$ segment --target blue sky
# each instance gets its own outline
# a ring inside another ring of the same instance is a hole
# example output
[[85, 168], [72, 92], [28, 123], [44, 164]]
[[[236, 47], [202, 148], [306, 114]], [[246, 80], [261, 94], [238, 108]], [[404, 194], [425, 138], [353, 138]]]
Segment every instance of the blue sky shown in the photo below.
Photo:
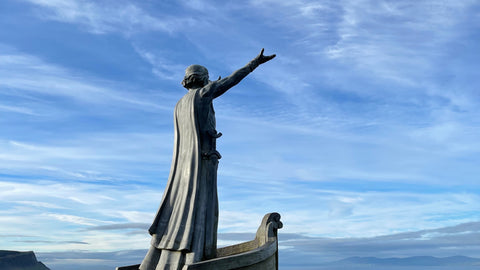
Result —
[[[332, 259], [360, 255], [409, 256], [416, 254], [445, 256], [478, 254], [478, 242], [466, 244], [465, 235], [472, 239], [480, 234], [480, 67], [480, 3], [476, 1], [375, 1], [371, 0], [319, 1], [153, 1], [7, 0], [0, 3], [0, 211], [0, 249], [29, 250], [46, 253], [68, 251], [101, 252], [146, 249], [150, 240], [146, 230], [152, 220], [161, 198], [170, 167], [173, 139], [173, 107], [186, 91], [180, 84], [185, 68], [191, 64], [202, 64], [208, 68], [212, 79], [226, 76], [252, 59], [264, 47], [266, 54], [278, 54], [275, 59], [259, 68], [214, 103], [217, 114], [217, 129], [223, 133], [217, 147], [222, 154], [218, 174], [218, 186], [220, 203], [219, 244], [230, 244], [254, 232], [264, 214], [275, 211], [280, 213], [284, 222], [282, 248], [290, 254], [318, 253]], [[400, 240], [391, 244], [397, 252], [377, 253], [381, 248], [367, 244], [389, 237], [402, 239], [406, 232], [416, 249], [400, 247]], [[339, 241], [353, 241], [359, 245], [344, 254], [335, 244]], [[439, 241], [443, 237], [450, 239], [443, 249], [421, 244], [426, 240]]]

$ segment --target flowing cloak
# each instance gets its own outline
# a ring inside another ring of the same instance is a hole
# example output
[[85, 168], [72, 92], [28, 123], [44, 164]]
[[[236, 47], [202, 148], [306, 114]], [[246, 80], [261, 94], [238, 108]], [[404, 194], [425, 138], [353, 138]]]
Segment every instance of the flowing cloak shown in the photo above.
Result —
[[152, 236], [151, 245], [158, 249], [172, 251], [179, 251], [183, 254], [190, 253], [187, 263], [209, 259], [215, 257], [216, 249], [218, 218], [217, 172], [218, 160], [221, 156], [216, 150], [215, 139], [220, 136], [215, 129], [215, 114], [212, 103], [213, 99], [221, 95], [240, 81], [259, 65], [255, 59], [226, 78], [211, 82], [202, 88], [190, 90], [177, 104], [174, 111], [174, 148], [171, 169], [166, 188], [159, 208], [153, 223], [148, 231]]
[[214, 96], [204, 93], [206, 89], [190, 90], [175, 106], [174, 117], [174, 148], [171, 168], [167, 185], [159, 209], [149, 232], [152, 236], [151, 246], [161, 249], [189, 252], [195, 252], [195, 261], [214, 256], [216, 249], [216, 239], [218, 219], [218, 204], [216, 176], [219, 155], [215, 148], [215, 117], [212, 102]]

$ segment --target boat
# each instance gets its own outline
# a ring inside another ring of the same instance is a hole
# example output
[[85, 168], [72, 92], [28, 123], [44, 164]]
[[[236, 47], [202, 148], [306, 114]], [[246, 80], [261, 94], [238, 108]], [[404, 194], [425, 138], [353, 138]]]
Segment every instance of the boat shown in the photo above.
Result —
[[[274, 212], [265, 215], [256, 233], [255, 239], [247, 242], [240, 243], [235, 245], [218, 248], [215, 258], [190, 264], [184, 266], [182, 270], [243, 270], [278, 270], [278, 245], [277, 230], [284, 226], [280, 220], [280, 214]], [[139, 270], [140, 264], [128, 266], [118, 267], [115, 270]]]

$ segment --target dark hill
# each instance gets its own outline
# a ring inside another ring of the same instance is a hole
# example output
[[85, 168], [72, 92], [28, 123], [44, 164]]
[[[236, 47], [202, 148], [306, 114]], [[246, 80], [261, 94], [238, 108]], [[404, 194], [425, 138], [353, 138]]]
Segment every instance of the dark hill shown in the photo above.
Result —
[[0, 250], [0, 269], [5, 270], [51, 270], [36, 259], [36, 257], [33, 251], [22, 252], [16, 251], [12, 251]]

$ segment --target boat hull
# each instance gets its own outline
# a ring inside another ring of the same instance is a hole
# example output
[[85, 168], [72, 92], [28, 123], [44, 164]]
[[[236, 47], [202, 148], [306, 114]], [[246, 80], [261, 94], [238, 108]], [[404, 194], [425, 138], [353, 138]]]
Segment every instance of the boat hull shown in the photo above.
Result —
[[[254, 240], [238, 244], [217, 249], [217, 254], [216, 258], [211, 259], [184, 266], [182, 270], [278, 270], [278, 245], [277, 230], [283, 227], [279, 213], [270, 213], [265, 215], [258, 229]], [[139, 270], [139, 264], [129, 266], [117, 267], [116, 270]]]

